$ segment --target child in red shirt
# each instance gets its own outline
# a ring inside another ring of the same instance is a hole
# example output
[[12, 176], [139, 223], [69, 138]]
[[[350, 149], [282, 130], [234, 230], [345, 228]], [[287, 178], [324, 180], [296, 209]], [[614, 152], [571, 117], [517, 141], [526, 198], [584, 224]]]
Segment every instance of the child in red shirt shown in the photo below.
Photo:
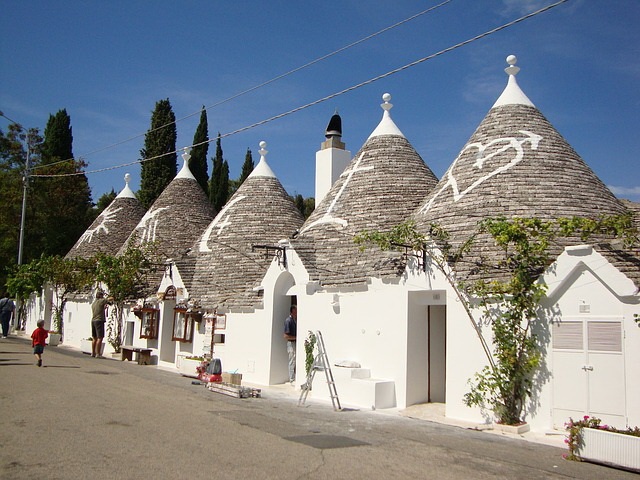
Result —
[[49, 332], [44, 328], [44, 320], [37, 321], [37, 328], [33, 331], [31, 335], [32, 341], [32, 345], [34, 349], [34, 354], [37, 359], [37, 366], [40, 367], [42, 366], [42, 355], [44, 351], [45, 346], [45, 342]]

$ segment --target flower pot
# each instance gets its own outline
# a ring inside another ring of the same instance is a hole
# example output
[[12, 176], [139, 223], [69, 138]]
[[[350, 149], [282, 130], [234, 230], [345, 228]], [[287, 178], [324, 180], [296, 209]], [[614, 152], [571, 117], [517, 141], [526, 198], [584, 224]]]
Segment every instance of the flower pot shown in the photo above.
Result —
[[48, 345], [51, 346], [58, 346], [61, 340], [61, 334], [57, 333], [49, 333], [48, 340]]
[[582, 428], [582, 443], [578, 449], [578, 454], [581, 459], [589, 461], [640, 472], [640, 437], [591, 428]]
[[202, 360], [188, 359], [182, 356], [179, 356], [176, 366], [179, 372], [184, 376], [190, 377], [197, 378], [198, 375], [197, 368], [202, 362]]

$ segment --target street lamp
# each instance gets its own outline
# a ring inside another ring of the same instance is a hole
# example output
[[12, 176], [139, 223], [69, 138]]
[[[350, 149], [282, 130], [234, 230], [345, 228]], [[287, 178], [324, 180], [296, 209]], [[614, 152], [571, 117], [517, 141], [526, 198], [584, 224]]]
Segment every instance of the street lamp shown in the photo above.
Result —
[[22, 125], [8, 117], [0, 110], [0, 115], [17, 126], [19, 130], [26, 133], [26, 158], [23, 179], [23, 193], [21, 217], [19, 240], [18, 257], [17, 264], [21, 266], [23, 255], [24, 233], [25, 228], [26, 206], [28, 184], [30, 172], [30, 138], [29, 131], [24, 129]]

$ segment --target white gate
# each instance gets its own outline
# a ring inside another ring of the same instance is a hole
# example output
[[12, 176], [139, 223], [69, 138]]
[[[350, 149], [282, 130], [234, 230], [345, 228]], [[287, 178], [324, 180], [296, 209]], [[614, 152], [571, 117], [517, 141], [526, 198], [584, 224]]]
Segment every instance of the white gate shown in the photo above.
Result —
[[570, 418], [577, 419], [587, 415], [602, 419], [603, 423], [621, 427], [626, 426], [626, 411], [625, 370], [623, 348], [622, 320], [582, 319], [578, 320], [567, 320], [554, 324], [552, 332], [553, 366], [553, 426], [560, 429]]

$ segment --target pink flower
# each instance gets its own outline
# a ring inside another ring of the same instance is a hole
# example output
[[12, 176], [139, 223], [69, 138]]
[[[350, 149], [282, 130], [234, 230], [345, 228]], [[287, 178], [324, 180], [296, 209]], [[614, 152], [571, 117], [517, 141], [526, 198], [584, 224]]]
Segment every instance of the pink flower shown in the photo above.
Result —
[[585, 421], [589, 419], [590, 417], [587, 415], [586, 415], [583, 417]]

